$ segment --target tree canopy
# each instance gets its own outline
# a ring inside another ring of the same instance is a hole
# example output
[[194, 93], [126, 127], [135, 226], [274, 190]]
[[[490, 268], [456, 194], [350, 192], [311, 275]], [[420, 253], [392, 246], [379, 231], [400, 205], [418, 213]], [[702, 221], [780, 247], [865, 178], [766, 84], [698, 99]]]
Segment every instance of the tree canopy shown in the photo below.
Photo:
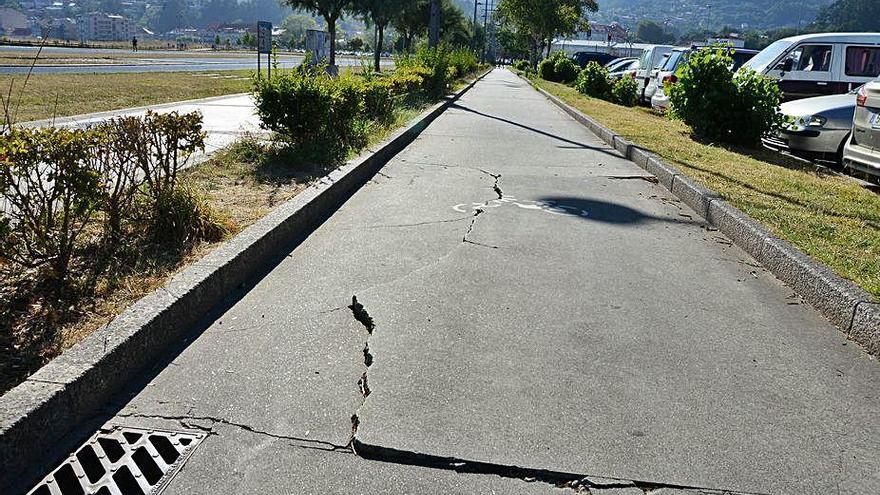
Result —
[[336, 35], [336, 24], [342, 15], [344, 11], [353, 8], [353, 0], [282, 0], [288, 5], [295, 9], [314, 13], [323, 17], [326, 23], [330, 39], [330, 45], [329, 64], [335, 67]]
[[640, 42], [655, 44], [667, 44], [675, 41], [675, 36], [665, 30], [664, 26], [657, 22], [652, 20], [642, 20], [638, 22], [636, 29], [636, 37]]
[[821, 29], [836, 31], [880, 31], [880, 0], [838, 0], [819, 11], [815, 26]]
[[537, 57], [537, 49], [542, 46], [549, 46], [554, 38], [573, 34], [585, 25], [588, 13], [598, 11], [598, 3], [594, 0], [500, 0], [497, 9], [497, 15], [507, 29], [530, 38], [532, 43], [533, 62]]

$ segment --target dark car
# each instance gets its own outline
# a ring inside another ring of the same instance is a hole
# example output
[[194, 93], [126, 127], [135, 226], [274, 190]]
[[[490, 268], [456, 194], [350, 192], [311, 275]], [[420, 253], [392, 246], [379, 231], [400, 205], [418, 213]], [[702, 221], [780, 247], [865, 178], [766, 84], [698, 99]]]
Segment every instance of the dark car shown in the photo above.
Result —
[[607, 53], [599, 52], [576, 52], [571, 56], [571, 60], [575, 62], [579, 67], [584, 68], [590, 62], [596, 62], [603, 66], [619, 57]]

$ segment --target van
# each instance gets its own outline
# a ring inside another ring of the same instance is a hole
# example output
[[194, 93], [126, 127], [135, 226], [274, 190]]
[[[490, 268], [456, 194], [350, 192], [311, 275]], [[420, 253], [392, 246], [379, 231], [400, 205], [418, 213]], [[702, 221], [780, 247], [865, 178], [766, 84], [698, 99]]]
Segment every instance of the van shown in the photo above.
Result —
[[675, 47], [668, 45], [648, 45], [644, 49], [640, 58], [638, 67], [635, 73], [635, 78], [638, 84], [638, 93], [642, 102], [649, 102], [653, 94], [646, 93], [651, 77], [655, 74], [664, 63], [666, 59]]
[[823, 33], [803, 35], [775, 41], [743, 66], [778, 80], [786, 101], [811, 97], [846, 93], [876, 78], [880, 73], [880, 33]]

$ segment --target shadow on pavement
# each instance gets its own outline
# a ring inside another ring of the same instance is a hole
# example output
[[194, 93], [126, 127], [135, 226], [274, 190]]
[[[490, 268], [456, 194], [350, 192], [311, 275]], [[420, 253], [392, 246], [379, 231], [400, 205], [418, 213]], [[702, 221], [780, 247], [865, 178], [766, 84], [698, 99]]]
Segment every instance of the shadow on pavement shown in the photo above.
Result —
[[550, 196], [540, 198], [536, 200], [563, 210], [580, 210], [587, 214], [577, 215], [584, 220], [612, 224], [640, 224], [652, 222], [661, 222], [694, 225], [701, 225], [702, 223], [696, 215], [691, 219], [685, 218], [679, 219], [650, 215], [630, 207], [612, 202], [580, 197], [566, 196]]
[[504, 118], [488, 114], [457, 104], [452, 104], [450, 108], [458, 109], [515, 126], [535, 133], [544, 136], [567, 143], [581, 149], [587, 149], [607, 154], [616, 157], [620, 157], [616, 150], [598, 147], [578, 142], [535, 128]]

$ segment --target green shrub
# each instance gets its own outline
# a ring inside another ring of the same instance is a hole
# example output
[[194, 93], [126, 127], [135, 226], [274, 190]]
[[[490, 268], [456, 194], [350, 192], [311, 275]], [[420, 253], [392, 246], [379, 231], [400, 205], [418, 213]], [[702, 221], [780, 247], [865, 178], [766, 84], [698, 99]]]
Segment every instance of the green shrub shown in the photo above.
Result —
[[567, 58], [559, 58], [554, 65], [554, 76], [557, 82], [565, 83], [569, 83], [575, 80], [579, 74], [579, 68], [573, 61]]
[[455, 78], [461, 78], [475, 72], [478, 68], [478, 61], [475, 54], [469, 50], [465, 49], [456, 49], [450, 53], [451, 64], [456, 70]]
[[517, 60], [512, 64], [512, 68], [516, 70], [525, 72], [530, 71], [532, 67], [531, 64], [528, 60]]
[[613, 85], [611, 92], [613, 102], [624, 106], [631, 107], [636, 106], [638, 102], [638, 83], [633, 77], [624, 76], [617, 80]]
[[517, 60], [512, 64], [512, 68], [516, 70], [525, 72], [531, 70], [531, 65], [529, 61], [525, 60]]
[[541, 61], [538, 65], [537, 73], [540, 78], [549, 81], [555, 81], [555, 62], [548, 58]]
[[590, 61], [579, 74], [574, 87], [581, 93], [590, 96], [603, 99], [611, 99], [612, 86], [609, 80], [607, 69], [594, 61]]
[[217, 214], [205, 198], [193, 188], [185, 184], [180, 184], [174, 189], [163, 191], [158, 195], [149, 224], [150, 237], [153, 242], [182, 251], [201, 241], [217, 242], [225, 238], [229, 234], [228, 221]]
[[280, 73], [270, 80], [264, 78], [256, 81], [254, 94], [258, 113], [263, 127], [277, 133], [282, 139], [296, 150], [320, 160], [338, 161], [343, 159], [349, 151], [362, 145], [365, 139], [364, 122], [366, 107], [363, 97], [363, 83], [351, 75], [333, 78], [321, 72], [302, 69], [296, 69]]
[[561, 51], [551, 53], [551, 55], [540, 62], [538, 66], [538, 74], [542, 79], [554, 82], [559, 82], [558, 76], [556, 73], [556, 64], [561, 61], [567, 59], [565, 53]]
[[50, 267], [49, 279], [57, 281], [61, 287], [68, 278], [70, 265], [78, 239], [92, 216], [99, 207], [101, 192], [101, 177], [90, 165], [92, 150], [100, 144], [100, 134], [90, 130], [50, 128], [33, 129], [11, 128], [0, 140], [0, 186], [6, 203], [0, 216], [0, 259], [28, 269]]
[[690, 126], [695, 136], [701, 139], [737, 144], [752, 144], [757, 142], [762, 136], [783, 123], [778, 111], [781, 100], [781, 90], [773, 81], [750, 71], [742, 71], [735, 75], [731, 70], [733, 61], [724, 49], [698, 51], [693, 54], [686, 65], [677, 72], [678, 82], [669, 88], [670, 109], [669, 116], [680, 119]]

